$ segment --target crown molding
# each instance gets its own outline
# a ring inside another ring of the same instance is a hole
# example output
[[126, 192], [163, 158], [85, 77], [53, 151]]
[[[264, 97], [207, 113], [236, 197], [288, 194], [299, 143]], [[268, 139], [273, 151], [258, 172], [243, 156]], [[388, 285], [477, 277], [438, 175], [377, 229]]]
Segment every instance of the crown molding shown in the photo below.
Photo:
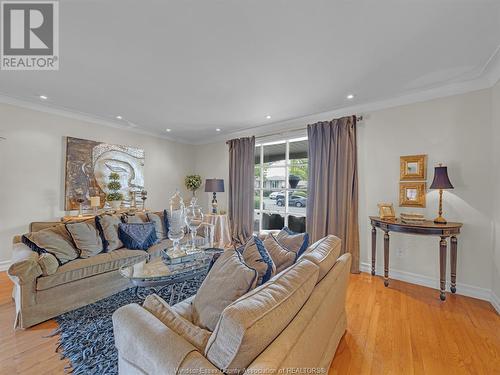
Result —
[[490, 88], [494, 85], [490, 76], [483, 73], [479, 78], [469, 80], [461, 82], [455, 82], [440, 86], [417, 91], [417, 90], [401, 95], [385, 99], [363, 103], [346, 107], [340, 107], [330, 111], [312, 114], [304, 116], [272, 123], [262, 124], [252, 127], [203, 140], [194, 144], [205, 144], [226, 141], [233, 138], [252, 136], [266, 136], [267, 134], [279, 132], [286, 132], [301, 126], [305, 129], [308, 124], [312, 124], [317, 122], [354, 114], [359, 115], [395, 107], [447, 97]]
[[37, 103], [8, 95], [0, 92], [0, 104], [5, 104], [24, 108], [36, 111], [60, 116], [104, 126], [153, 137], [184, 144], [192, 144], [184, 140], [173, 137], [169, 137], [158, 132], [150, 131], [141, 128], [135, 123], [125, 120], [120, 120], [126, 124], [116, 122], [107, 118], [74, 110], [44, 102], [45, 103]]

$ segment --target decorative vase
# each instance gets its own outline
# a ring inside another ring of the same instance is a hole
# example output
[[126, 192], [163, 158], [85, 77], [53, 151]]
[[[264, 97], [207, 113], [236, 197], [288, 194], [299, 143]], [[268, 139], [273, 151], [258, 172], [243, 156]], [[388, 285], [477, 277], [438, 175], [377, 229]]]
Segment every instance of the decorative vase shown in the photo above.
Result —
[[201, 208], [197, 204], [197, 200], [194, 196], [191, 200], [191, 204], [186, 208], [185, 221], [190, 230], [191, 234], [191, 247], [189, 251], [191, 253], [197, 252], [196, 244], [195, 239], [198, 229], [201, 225], [203, 221], [203, 213]]
[[177, 189], [175, 193], [170, 199], [169, 216], [169, 226], [168, 237], [173, 243], [174, 251], [178, 251], [180, 242], [184, 236], [184, 229], [186, 225], [185, 220], [185, 206], [182, 197]]
[[122, 202], [121, 200], [117, 201], [109, 201], [110, 206], [115, 210], [119, 210], [121, 206]]

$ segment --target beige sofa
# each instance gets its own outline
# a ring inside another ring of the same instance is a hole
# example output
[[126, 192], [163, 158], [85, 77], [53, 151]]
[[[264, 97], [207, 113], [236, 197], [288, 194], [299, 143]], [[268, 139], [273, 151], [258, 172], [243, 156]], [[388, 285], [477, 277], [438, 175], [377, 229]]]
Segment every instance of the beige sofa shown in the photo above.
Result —
[[[61, 314], [97, 301], [130, 287], [129, 281], [119, 274], [119, 268], [125, 264], [134, 263], [147, 258], [159, 256], [161, 250], [171, 245], [171, 241], [167, 239], [150, 247], [147, 252], [140, 250], [130, 250], [124, 248], [107, 253], [102, 253], [89, 258], [73, 260], [59, 267], [54, 275], [42, 276], [42, 271], [38, 263], [39, 255], [21, 242], [21, 238], [18, 236], [13, 239], [13, 255], [12, 264], [8, 270], [8, 276], [14, 282], [13, 296], [16, 306], [15, 328], [27, 328]], [[35, 232], [61, 223], [59, 222], [36, 222], [30, 224], [30, 232]]]
[[[340, 240], [333, 236], [328, 236], [309, 247], [294, 265], [284, 270], [263, 285], [244, 295], [225, 309], [204, 350], [198, 350], [185, 339], [170, 329], [146, 309], [136, 304], [131, 304], [118, 309], [113, 315], [115, 343], [119, 353], [119, 373], [123, 375], [145, 374], [208, 373], [243, 373], [250, 374], [281, 373], [327, 373], [339, 342], [346, 329], [345, 299], [351, 260], [350, 254], [340, 255]], [[178, 314], [190, 320], [192, 297], [172, 307]]]

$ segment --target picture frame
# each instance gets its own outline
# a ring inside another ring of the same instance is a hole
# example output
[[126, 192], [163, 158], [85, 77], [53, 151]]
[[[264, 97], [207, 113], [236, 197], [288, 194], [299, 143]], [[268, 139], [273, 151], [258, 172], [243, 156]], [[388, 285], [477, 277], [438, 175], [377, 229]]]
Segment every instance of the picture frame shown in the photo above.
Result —
[[424, 154], [420, 155], [409, 155], [400, 157], [400, 181], [425, 181], [427, 178], [427, 155]]
[[383, 220], [394, 220], [396, 219], [395, 212], [393, 205], [393, 203], [380, 203], [377, 205], [379, 209], [379, 217]]
[[426, 208], [426, 182], [400, 182], [399, 187], [399, 207], [415, 207]]

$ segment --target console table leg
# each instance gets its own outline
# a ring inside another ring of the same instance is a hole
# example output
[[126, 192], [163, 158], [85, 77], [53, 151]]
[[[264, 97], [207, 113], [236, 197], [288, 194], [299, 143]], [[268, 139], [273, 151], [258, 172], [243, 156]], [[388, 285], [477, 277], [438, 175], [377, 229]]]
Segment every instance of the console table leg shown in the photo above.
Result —
[[375, 275], [376, 254], [376, 229], [373, 225], [372, 230], [372, 262], [371, 275]]
[[446, 299], [445, 291], [446, 287], [446, 262], [447, 244], [446, 237], [441, 237], [440, 244], [440, 299], [443, 301], [447, 300]]
[[384, 285], [387, 287], [389, 284], [388, 272], [389, 268], [389, 232], [385, 232], [384, 237]]
[[451, 240], [450, 252], [451, 284], [451, 292], [454, 293], [456, 292], [456, 280], [457, 258], [457, 237], [452, 235]]

